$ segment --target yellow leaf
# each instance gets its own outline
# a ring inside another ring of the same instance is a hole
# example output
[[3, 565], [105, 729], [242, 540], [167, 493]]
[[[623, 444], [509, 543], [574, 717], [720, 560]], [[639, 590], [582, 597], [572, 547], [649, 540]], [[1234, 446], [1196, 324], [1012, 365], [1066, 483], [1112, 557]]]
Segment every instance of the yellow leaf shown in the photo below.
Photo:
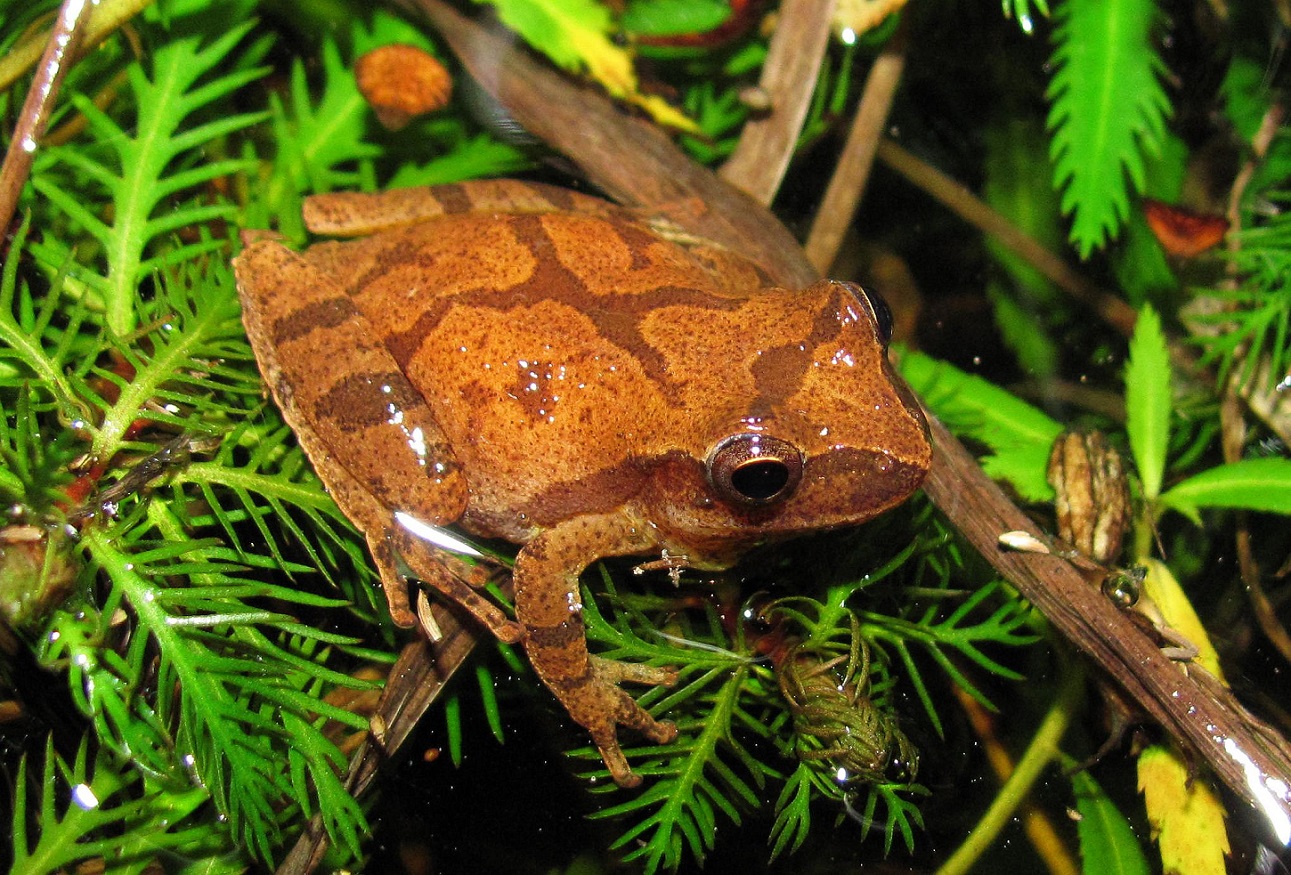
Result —
[[1193, 661], [1204, 668], [1222, 683], [1226, 684], [1220, 667], [1217, 653], [1189, 600], [1167, 566], [1157, 560], [1147, 559], [1145, 563], [1148, 569], [1143, 589], [1145, 594], [1156, 604], [1167, 626], [1180, 634], [1198, 648], [1199, 652]]
[[625, 50], [615, 44], [603, 33], [590, 28], [578, 26], [571, 23], [567, 32], [568, 40], [572, 49], [583, 60], [589, 74], [600, 83], [613, 96], [622, 97], [636, 91], [637, 81], [631, 58]]
[[1189, 784], [1186, 766], [1175, 749], [1155, 744], [1144, 750], [1138, 759], [1138, 786], [1144, 797], [1147, 816], [1160, 850], [1164, 875], [1225, 875], [1225, 857], [1229, 851], [1223, 808], [1211, 787], [1201, 776], [1195, 776]]
[[518, 32], [527, 42], [545, 53], [558, 65], [571, 71], [584, 71], [613, 97], [637, 106], [662, 125], [688, 132], [698, 132], [698, 125], [660, 97], [641, 93], [631, 54], [610, 38], [611, 18], [607, 9], [593, 0], [477, 0], [494, 5], [504, 23]]
[[679, 110], [674, 107], [660, 96], [635, 93], [624, 98], [647, 113], [654, 121], [663, 126], [682, 132], [696, 134], [700, 132], [699, 125]]

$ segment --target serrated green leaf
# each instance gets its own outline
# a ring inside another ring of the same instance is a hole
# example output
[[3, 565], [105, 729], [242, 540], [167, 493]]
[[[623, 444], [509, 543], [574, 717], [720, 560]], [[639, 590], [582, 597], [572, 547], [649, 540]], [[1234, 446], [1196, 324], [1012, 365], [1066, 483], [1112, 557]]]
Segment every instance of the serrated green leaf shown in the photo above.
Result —
[[1082, 872], [1086, 875], [1147, 875], [1150, 871], [1144, 854], [1126, 818], [1086, 770], [1080, 770], [1071, 775], [1077, 813], [1081, 814], [1077, 826], [1083, 863]]
[[[217, 207], [213, 212], [206, 204], [172, 202], [178, 191], [209, 180], [209, 171], [182, 167], [177, 158], [265, 118], [261, 113], [232, 114], [182, 130], [186, 122], [200, 115], [209, 105], [263, 75], [265, 69], [225, 69], [233, 52], [255, 24], [249, 20], [206, 42], [199, 36], [169, 39], [149, 55], [146, 70], [141, 61], [130, 65], [126, 71], [137, 112], [129, 133], [83, 95], [72, 98], [98, 140], [111, 146], [116, 166], [94, 165], [80, 151], [85, 147], [79, 143], [49, 149], [33, 175], [32, 186], [99, 241], [103, 250], [103, 269], [88, 267], [86, 281], [101, 298], [108, 327], [117, 337], [128, 335], [139, 322], [137, 288], [145, 273], [145, 252], [158, 246], [175, 227], [201, 225], [205, 220], [231, 213], [231, 207]], [[72, 164], [92, 177], [110, 195], [111, 223], [105, 222], [93, 214], [105, 208], [87, 190], [69, 191], [48, 175], [61, 163]], [[61, 252], [57, 247], [32, 247], [49, 268], [56, 268]], [[232, 161], [223, 168], [246, 167], [246, 162]], [[220, 74], [197, 84], [218, 69]], [[167, 209], [164, 219], [157, 212]]]
[[1070, 238], [1083, 258], [1116, 236], [1130, 209], [1127, 175], [1135, 193], [1144, 189], [1146, 154], [1158, 154], [1171, 104], [1159, 81], [1165, 69], [1151, 42], [1152, 29], [1160, 16], [1153, 0], [1066, 0], [1056, 10], [1055, 50], [1051, 62], [1055, 70], [1047, 95], [1051, 103], [1047, 126], [1054, 133], [1051, 147], [1055, 187], [1063, 190], [1062, 212], [1073, 216]]
[[1125, 370], [1127, 425], [1129, 441], [1146, 498], [1151, 502], [1160, 494], [1169, 440], [1169, 421], [1172, 404], [1171, 375], [1168, 349], [1159, 318], [1151, 306], [1145, 306], [1140, 312], [1129, 348], [1129, 359]]
[[1161, 498], [1163, 504], [1196, 520], [1199, 507], [1207, 507], [1243, 509], [1291, 515], [1291, 459], [1278, 458], [1244, 460], [1216, 467], [1189, 478], [1169, 489]]
[[966, 373], [947, 363], [916, 353], [906, 353], [901, 358], [898, 369], [932, 411], [954, 432], [986, 444], [994, 453], [980, 460], [983, 467], [992, 478], [1007, 479], [1025, 499], [1032, 501], [1050, 500], [1054, 494], [1046, 479], [1047, 462], [1053, 442], [1062, 430], [1060, 425], [1032, 406], [983, 379]]

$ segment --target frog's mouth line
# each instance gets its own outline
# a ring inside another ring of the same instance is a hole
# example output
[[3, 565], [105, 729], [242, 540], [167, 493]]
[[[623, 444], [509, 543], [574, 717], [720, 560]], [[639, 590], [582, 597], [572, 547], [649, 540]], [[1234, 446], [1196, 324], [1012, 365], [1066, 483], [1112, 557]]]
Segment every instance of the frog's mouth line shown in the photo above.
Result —
[[729, 504], [732, 514], [742, 523], [765, 534], [781, 533], [788, 535], [860, 524], [900, 504], [920, 487], [927, 467], [885, 453], [862, 450], [834, 450], [806, 460], [800, 483], [794, 495], [772, 504], [754, 505]]

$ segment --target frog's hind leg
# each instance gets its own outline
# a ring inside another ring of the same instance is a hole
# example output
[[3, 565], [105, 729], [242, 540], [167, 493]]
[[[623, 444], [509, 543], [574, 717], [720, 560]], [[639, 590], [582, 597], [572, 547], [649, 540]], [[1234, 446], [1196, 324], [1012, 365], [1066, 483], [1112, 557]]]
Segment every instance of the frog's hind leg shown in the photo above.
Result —
[[501, 213], [518, 214], [569, 212], [596, 215], [620, 214], [622, 210], [607, 201], [554, 186], [508, 179], [478, 180], [427, 187], [400, 189], [375, 193], [336, 192], [311, 196], [304, 202], [303, 215], [307, 228], [315, 233], [341, 237], [357, 237], [406, 226], [448, 215]]
[[486, 584], [491, 576], [477, 567], [471, 566], [426, 544], [414, 536], [401, 531], [394, 538], [400, 555], [418, 578], [424, 583], [449, 600], [461, 606], [500, 639], [508, 643], [516, 643], [522, 639], [522, 626], [506, 617], [499, 607], [477, 590]]
[[579, 582], [580, 572], [594, 560], [607, 556], [641, 553], [655, 546], [646, 529], [621, 515], [576, 518], [548, 530], [526, 545], [517, 558], [515, 574], [517, 616], [524, 629], [524, 645], [536, 672], [577, 722], [588, 730], [615, 782], [627, 788], [639, 784], [641, 779], [631, 772], [617, 738], [618, 726], [627, 726], [662, 744], [676, 738], [676, 726], [670, 722], [657, 720], [617, 685], [623, 681], [668, 685], [676, 682], [675, 670], [616, 662], [589, 655], [586, 642]]
[[456, 521], [467, 503], [467, 485], [447, 440], [420, 393], [411, 385], [362, 313], [328, 275], [274, 241], [262, 241], [247, 247], [234, 261], [245, 327], [265, 379], [285, 418], [341, 510], [363, 532], [377, 564], [395, 622], [403, 626], [415, 625], [403, 578], [393, 557], [394, 510], [414, 511], [434, 525]]

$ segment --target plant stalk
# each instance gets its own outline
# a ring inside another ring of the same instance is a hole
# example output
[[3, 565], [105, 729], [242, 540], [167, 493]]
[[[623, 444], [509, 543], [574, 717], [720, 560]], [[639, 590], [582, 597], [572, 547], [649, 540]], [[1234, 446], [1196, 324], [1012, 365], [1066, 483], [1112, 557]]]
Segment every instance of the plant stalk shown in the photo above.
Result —
[[1059, 745], [1083, 696], [1085, 673], [1080, 660], [1066, 659], [1058, 694], [1012, 774], [1003, 786], [984, 815], [963, 843], [937, 871], [937, 875], [961, 875], [968, 872], [995, 841], [1000, 831], [1023, 803], [1030, 789], [1036, 782], [1045, 768], [1060, 754]]

